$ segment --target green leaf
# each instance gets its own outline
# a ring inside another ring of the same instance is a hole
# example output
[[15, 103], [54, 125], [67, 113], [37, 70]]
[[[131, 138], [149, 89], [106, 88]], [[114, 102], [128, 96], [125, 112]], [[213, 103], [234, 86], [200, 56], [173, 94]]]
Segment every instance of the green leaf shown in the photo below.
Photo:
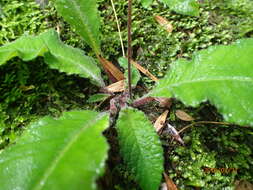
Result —
[[[0, 47], [0, 65], [4, 64], [5, 63], [12, 58], [16, 57], [17, 56], [21, 58], [22, 60], [27, 61], [31, 60], [39, 56], [43, 56], [43, 55], [47, 50], [47, 48], [44, 43], [40, 36], [36, 37], [32, 36], [22, 36], [17, 40], [13, 42]], [[41, 35], [49, 36], [47, 35], [50, 33], [45, 33]]]
[[27, 131], [18, 140], [16, 144], [9, 147], [0, 154], [0, 168], [1, 190], [19, 189], [26, 190], [54, 189], [55, 190], [75, 190], [83, 189], [90, 190], [95, 189], [95, 178], [103, 172], [103, 166], [107, 156], [108, 146], [106, 140], [102, 135], [102, 131], [108, 126], [108, 115], [91, 111], [72, 111], [64, 113], [59, 119], [54, 119], [50, 117], [46, 117], [30, 125]]
[[157, 190], [159, 186], [163, 169], [163, 152], [159, 138], [155, 131], [155, 130], [150, 121], [145, 117], [144, 113], [132, 108], [126, 108], [121, 111], [117, 123], [117, 128], [120, 147], [120, 151], [122, 155], [124, 160], [135, 176], [140, 185], [143, 190]]
[[97, 1], [95, 0], [70, 0], [72, 1], [66, 0], [55, 0], [55, 2], [56, 8], [58, 12], [76, 31], [81, 37], [92, 47], [96, 54], [100, 54], [100, 29], [99, 31], [100, 25], [100, 20], [97, 9]]
[[184, 15], [197, 16], [199, 16], [199, 5], [197, 1], [198, 0], [159, 0], [162, 2], [168, 5], [170, 8], [171, 9], [176, 12]]
[[[132, 66], [131, 69], [132, 73], [131, 71], [132, 87], [135, 87], [140, 79], [141, 77], [140, 73], [136, 67]], [[118, 61], [120, 65], [121, 66], [123, 67], [125, 71], [124, 74], [125, 78], [128, 78], [128, 60], [126, 58], [122, 57], [121, 56], [118, 60]], [[128, 83], [125, 85], [128, 86]]]
[[104, 83], [102, 78], [101, 77], [100, 69], [99, 68], [96, 64], [95, 60], [91, 57], [87, 56], [84, 55], [84, 52], [79, 49], [63, 44], [60, 40], [58, 35], [55, 31], [51, 31], [51, 35], [48, 37], [49, 36], [44, 37], [44, 40], [49, 50], [49, 52], [45, 54], [45, 62], [51, 67], [49, 68], [57, 69], [63, 72], [65, 72], [69, 74], [78, 74], [82, 77], [87, 77], [93, 80], [94, 82], [100, 86], [104, 86]]
[[144, 8], [148, 8], [153, 2], [153, 0], [141, 0], [141, 3]]
[[53, 29], [48, 31], [38, 36], [24, 36], [15, 41], [4, 46], [0, 47], [0, 65], [5, 63], [12, 58], [17, 56], [25, 61], [29, 61], [39, 56], [44, 56], [46, 62], [50, 68], [59, 70], [68, 74], [77, 74], [82, 77], [89, 78], [96, 84], [100, 86], [104, 86], [104, 82], [100, 75], [100, 69], [96, 64], [93, 58], [84, 55], [84, 52], [79, 49], [71, 47], [62, 43], [57, 33]]
[[90, 96], [88, 100], [87, 101], [87, 102], [92, 103], [104, 101], [104, 100], [112, 95], [109, 94], [95, 94], [91, 96]]
[[196, 106], [200, 103], [209, 100], [212, 104], [216, 106], [226, 121], [243, 125], [253, 125], [253, 71], [253, 39], [242, 39], [231, 45], [227, 46], [222, 45], [210, 47], [209, 49], [201, 51], [195, 54], [192, 61], [180, 60], [176, 62], [172, 65], [170, 70], [164, 79], [160, 80], [158, 84], [148, 96], [163, 97], [175, 97], [181, 100], [185, 105]]

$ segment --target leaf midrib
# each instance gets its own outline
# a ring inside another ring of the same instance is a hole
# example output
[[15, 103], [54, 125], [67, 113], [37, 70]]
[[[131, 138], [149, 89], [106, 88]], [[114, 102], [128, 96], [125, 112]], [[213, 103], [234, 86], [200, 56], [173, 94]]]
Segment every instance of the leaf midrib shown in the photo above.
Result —
[[[135, 139], [136, 139], [136, 143], [135, 144], [137, 147], [139, 151], [139, 158], [137, 162], [139, 166], [139, 161], [141, 160], [145, 160], [143, 155], [145, 155], [143, 152], [141, 147], [140, 147], [138, 142], [140, 142], [138, 137], [138, 133], [137, 135], [136, 130], [133, 124], [134, 122], [133, 123], [132, 118], [129, 118], [129, 114], [127, 115], [128, 117], [129, 125], [131, 126], [132, 130], [131, 130]], [[145, 168], [144, 166], [143, 168], [138, 166], [135, 168], [141, 168], [141, 170], [143, 171], [142, 169]], [[135, 112], [131, 113], [134, 114], [139, 114], [141, 113]], [[145, 165], [145, 162], [142, 162], [143, 165]], [[132, 148], [134, 147], [133, 145]]]
[[252, 82], [253, 84], [253, 78], [249, 77], [232, 76], [228, 76], [230, 77], [224, 77], [210, 78], [206, 78], [208, 79], [202, 78], [198, 79], [190, 80], [185, 81], [172, 84], [171, 86], [179, 86], [183, 84], [199, 83], [204, 82], [213, 82], [218, 81], [216, 82], [225, 81], [230, 81], [247, 82]]
[[[93, 47], [92, 47], [96, 53], [96, 54], [100, 54], [99, 50], [97, 49], [95, 41], [96, 41], [91, 34], [92, 33], [89, 28], [89, 26], [88, 28], [89, 24], [86, 24], [83, 19], [81, 19], [81, 22], [85, 25], [83, 26], [87, 26], [82, 29], [86, 30], [86, 32], [90, 39], [90, 43], [91, 42]], [[82, 12], [78, 6], [75, 0], [71, 2], [73, 3], [73, 4], [76, 9], [78, 14], [79, 14], [80, 18], [83, 18], [83, 17], [86, 18], [87, 23], [89, 20], [85, 14], [82, 14]]]
[[30, 189], [37, 190], [41, 190], [46, 183], [46, 181], [53, 172], [57, 165], [63, 157], [64, 155], [78, 139], [85, 130], [91, 125], [95, 122], [101, 119], [104, 115], [104, 113], [101, 113], [93, 119], [94, 117], [87, 122], [84, 126], [73, 135], [71, 139], [63, 149], [59, 152], [58, 156], [55, 157], [51, 164], [49, 164], [49, 165], [45, 171], [44, 175], [41, 178], [36, 185], [32, 188]]
[[[86, 65], [81, 64], [78, 62], [73, 62], [73, 60], [68, 57], [64, 57], [60, 54], [52, 53], [49, 51], [54, 57], [58, 57], [64, 60], [68, 60], [68, 62], [73, 63], [71, 64], [76, 65], [80, 68], [86, 72], [86, 74], [90, 76], [95, 80], [101, 85], [103, 86], [104, 85], [102, 80], [100, 79], [102, 78], [97, 77], [96, 73], [90, 72], [94, 69], [95, 71], [94, 67], [93, 69], [89, 69], [84, 66]], [[87, 63], [86, 59], [85, 62]], [[58, 69], [61, 70], [61, 68]], [[49, 65], [50, 67], [50, 64]]]
[[[157, 93], [165, 89], [173, 88], [174, 87], [178, 87], [185, 84], [199, 83], [206, 82], [230, 81], [247, 82], [252, 82], [253, 84], [253, 78], [249, 77], [231, 76], [227, 77], [212, 78], [204, 79], [202, 78], [198, 79], [190, 80], [179, 82], [172, 82], [172, 84], [167, 85], [163, 86], [152, 92], [151, 93], [152, 96], [152, 93]], [[171, 80], [169, 79], [164, 79], [167, 80]], [[150, 95], [149, 93], [147, 96]]]

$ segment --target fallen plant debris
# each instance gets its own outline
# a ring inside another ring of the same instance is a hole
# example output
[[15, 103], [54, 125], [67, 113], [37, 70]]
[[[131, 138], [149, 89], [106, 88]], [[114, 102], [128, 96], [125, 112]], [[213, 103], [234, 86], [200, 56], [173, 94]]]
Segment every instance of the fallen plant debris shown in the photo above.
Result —
[[119, 92], [123, 92], [125, 89], [125, 82], [124, 80], [120, 80], [120, 81], [113, 83], [108, 86], [103, 88], [101, 91], [104, 92], [102, 91], [106, 92], [111, 93]]
[[240, 180], [242, 181], [236, 181], [235, 183], [236, 185], [235, 190], [252, 190], [253, 188], [253, 184], [245, 180]]
[[101, 64], [102, 64], [105, 71], [108, 75], [109, 79], [113, 82], [115, 82], [120, 81], [124, 79], [124, 76], [122, 72], [115, 66], [109, 61], [102, 57], [98, 57], [99, 60]]
[[174, 128], [176, 127], [174, 127], [168, 123], [167, 124], [167, 128], [166, 128], [170, 135], [177, 141], [184, 146], [185, 146], [185, 144], [181, 137], [180, 138], [179, 132]]
[[155, 16], [156, 21], [168, 32], [171, 33], [173, 29], [173, 27], [169, 21], [161, 16], [157, 15], [158, 16]]
[[177, 186], [175, 184], [169, 176], [164, 172], [163, 175], [167, 186], [167, 190], [178, 190]]
[[184, 111], [182, 110], [176, 110], [176, 112], [175, 113], [178, 118], [184, 121], [192, 121], [195, 119]]
[[152, 79], [154, 81], [158, 81], [158, 78], [156, 77], [152, 74], [146, 69], [140, 65], [136, 62], [132, 60], [131, 63], [132, 64], [140, 71], [145, 75]]
[[167, 117], [167, 116], [169, 112], [169, 110], [167, 110], [161, 114], [157, 119], [155, 122], [154, 126], [156, 130], [156, 132], [158, 132], [162, 130], [165, 124]]

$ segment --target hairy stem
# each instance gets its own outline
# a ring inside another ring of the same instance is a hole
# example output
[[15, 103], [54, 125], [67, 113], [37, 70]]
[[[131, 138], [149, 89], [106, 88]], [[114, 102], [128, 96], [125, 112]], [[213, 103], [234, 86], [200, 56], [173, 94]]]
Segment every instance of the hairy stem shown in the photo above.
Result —
[[131, 44], [132, 40], [131, 37], [131, 32], [132, 16], [132, 0], [128, 0], [128, 22], [127, 26], [128, 30], [128, 56], [127, 54], [128, 62], [128, 81], [129, 95], [130, 99], [132, 98], [132, 94], [131, 81], [131, 66], [132, 50]]

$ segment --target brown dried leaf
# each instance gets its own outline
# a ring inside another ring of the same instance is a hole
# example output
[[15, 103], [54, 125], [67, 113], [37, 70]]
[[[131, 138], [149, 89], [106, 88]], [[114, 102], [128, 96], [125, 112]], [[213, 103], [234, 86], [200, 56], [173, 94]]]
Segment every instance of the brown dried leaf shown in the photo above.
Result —
[[153, 75], [146, 69], [140, 65], [136, 62], [132, 60], [131, 61], [132, 66], [133, 65], [140, 71], [154, 81], [158, 81], [158, 78], [157, 78]]
[[157, 16], [159, 15], [155, 16], [156, 21], [168, 32], [171, 33], [173, 31], [173, 27], [169, 21], [163, 17], [161, 16]]
[[103, 67], [105, 71], [108, 75], [111, 81], [114, 82], [119, 81], [124, 79], [124, 75], [114, 64], [102, 57], [98, 57], [99, 60]]
[[159, 132], [164, 126], [167, 116], [169, 112], [167, 109], [166, 111], [161, 114], [157, 119], [154, 125], [154, 126], [156, 130], [156, 132]]
[[242, 181], [237, 181], [236, 184], [235, 190], [253, 190], [253, 184], [252, 184], [249, 182], [245, 180], [240, 180]]
[[159, 102], [160, 106], [160, 107], [169, 108], [170, 108], [170, 107], [172, 104], [172, 99], [170, 98], [155, 98], [155, 100]]
[[121, 92], [125, 90], [125, 81], [123, 80], [121, 80], [117, 82], [110, 85], [104, 88], [109, 92], [113, 92], [111, 93], [117, 92]]
[[184, 121], [193, 121], [194, 119], [194, 118], [185, 112], [181, 110], [176, 110], [176, 113], [175, 113], [178, 118]]
[[185, 145], [184, 141], [183, 141], [175, 127], [171, 125], [168, 123], [167, 124], [167, 128], [170, 134], [171, 134], [173, 138], [184, 146], [185, 146]]
[[169, 176], [164, 172], [164, 174], [163, 172], [164, 177], [167, 187], [168, 190], [178, 190], [177, 186], [175, 184]]

